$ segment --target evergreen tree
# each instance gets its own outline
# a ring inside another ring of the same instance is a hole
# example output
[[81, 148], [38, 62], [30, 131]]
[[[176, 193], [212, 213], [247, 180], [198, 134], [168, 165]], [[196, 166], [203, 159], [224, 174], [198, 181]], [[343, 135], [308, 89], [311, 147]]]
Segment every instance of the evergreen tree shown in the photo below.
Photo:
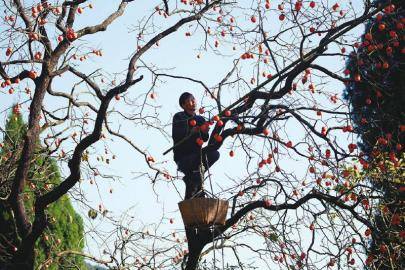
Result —
[[373, 4], [384, 7], [383, 11], [367, 23], [361, 44], [356, 44], [357, 51], [351, 55], [345, 73], [353, 79], [347, 86], [345, 96], [351, 103], [353, 121], [356, 125], [355, 129], [360, 136], [361, 142], [359, 142], [361, 149], [364, 153], [364, 157], [361, 161], [365, 170], [372, 172], [378, 170], [383, 177], [372, 177], [375, 173], [370, 173], [370, 181], [383, 194], [384, 198], [381, 202], [379, 209], [375, 209], [375, 221], [376, 231], [372, 232], [373, 239], [368, 251], [368, 267], [372, 269], [405, 269], [403, 249], [404, 231], [403, 217], [404, 213], [403, 199], [405, 195], [404, 181], [402, 175], [404, 167], [403, 155], [405, 125], [404, 121], [405, 113], [405, 58], [404, 30], [405, 20], [405, 3], [401, 0], [375, 0]]
[[[83, 222], [81, 218], [74, 210], [70, 201], [69, 197], [65, 195], [58, 201], [48, 207], [47, 212], [49, 224], [43, 236], [36, 241], [35, 269], [42, 265], [46, 269], [86, 269], [83, 257], [77, 255], [55, 256], [58, 252], [71, 250], [76, 251], [81, 251], [84, 245], [83, 232]], [[11, 257], [20, 239], [16, 231], [15, 224], [13, 223], [12, 212], [6, 200], [11, 188], [13, 176], [16, 169], [21, 149], [20, 150], [21, 143], [27, 128], [19, 112], [18, 107], [14, 107], [13, 111], [10, 115], [5, 127], [3, 141], [0, 153], [0, 256], [0, 265], [7, 265], [7, 262]], [[25, 203], [25, 207], [31, 211], [29, 217], [32, 223], [34, 215], [33, 210], [33, 205], [36, 195], [44, 193], [55, 185], [61, 182], [61, 176], [56, 161], [45, 154], [38, 141], [35, 156], [30, 166], [29, 179], [23, 197]]]

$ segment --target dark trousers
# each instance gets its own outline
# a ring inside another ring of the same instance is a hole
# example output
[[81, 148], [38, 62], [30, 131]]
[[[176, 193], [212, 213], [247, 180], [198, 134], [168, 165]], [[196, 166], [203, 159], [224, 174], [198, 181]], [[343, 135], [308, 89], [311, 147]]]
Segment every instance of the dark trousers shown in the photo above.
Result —
[[[185, 199], [189, 199], [195, 194], [202, 190], [203, 177], [200, 172], [200, 165], [203, 164], [205, 168], [205, 170], [212, 166], [219, 158], [220, 155], [218, 151], [214, 150], [200, 153], [193, 154], [181, 157], [177, 162], [178, 168], [181, 171], [185, 174], [184, 178], [183, 178], [186, 184], [186, 190]], [[204, 196], [204, 193], [199, 195]]]

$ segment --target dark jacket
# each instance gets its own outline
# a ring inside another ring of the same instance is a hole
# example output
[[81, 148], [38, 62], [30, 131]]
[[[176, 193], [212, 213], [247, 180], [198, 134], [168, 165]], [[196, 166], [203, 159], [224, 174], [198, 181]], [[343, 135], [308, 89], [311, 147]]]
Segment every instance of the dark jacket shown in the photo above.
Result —
[[[172, 130], [172, 137], [175, 145], [181, 141], [185, 137], [189, 136], [193, 127], [189, 123], [193, 118], [196, 122], [196, 126], [201, 126], [206, 122], [204, 118], [198, 115], [192, 116], [188, 114], [184, 111], [176, 113], [173, 117]], [[203, 132], [199, 131], [191, 136], [173, 149], [174, 155], [174, 160], [177, 162], [182, 157], [196, 153], [200, 153], [199, 152], [201, 148], [196, 142], [197, 138], [201, 138], [204, 142], [208, 140], [208, 133]]]

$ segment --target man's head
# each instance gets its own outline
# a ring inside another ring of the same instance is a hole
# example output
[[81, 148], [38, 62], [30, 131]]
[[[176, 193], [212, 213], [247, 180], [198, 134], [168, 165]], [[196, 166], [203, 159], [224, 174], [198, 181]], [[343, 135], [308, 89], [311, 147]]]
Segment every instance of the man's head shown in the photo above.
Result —
[[184, 110], [185, 111], [190, 114], [195, 114], [196, 108], [196, 101], [194, 97], [191, 93], [187, 92], [185, 92], [180, 96], [179, 100], [179, 104]]

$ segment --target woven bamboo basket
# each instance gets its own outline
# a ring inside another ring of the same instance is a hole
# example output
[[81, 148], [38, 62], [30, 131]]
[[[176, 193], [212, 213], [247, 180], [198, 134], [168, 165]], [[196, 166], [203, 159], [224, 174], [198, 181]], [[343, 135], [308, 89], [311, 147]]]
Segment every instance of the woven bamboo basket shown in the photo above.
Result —
[[228, 201], [210, 198], [194, 198], [185, 200], [178, 203], [179, 207], [182, 217], [184, 223], [186, 227], [201, 227], [213, 225], [224, 225], [225, 223], [228, 207]]

